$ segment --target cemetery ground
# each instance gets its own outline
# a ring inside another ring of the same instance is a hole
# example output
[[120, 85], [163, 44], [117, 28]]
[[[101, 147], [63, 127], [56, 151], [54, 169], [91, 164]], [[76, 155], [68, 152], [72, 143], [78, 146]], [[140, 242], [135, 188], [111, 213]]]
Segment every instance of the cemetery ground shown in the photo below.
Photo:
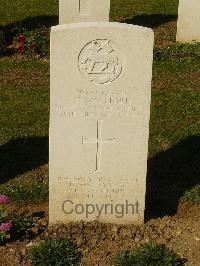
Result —
[[[136, 24], [153, 28], [156, 38], [155, 42], [153, 72], [151, 115], [147, 183], [146, 210], [146, 223], [142, 226], [125, 226], [107, 225], [96, 222], [87, 224], [77, 223], [48, 229], [48, 137], [49, 115], [49, 71], [48, 42], [49, 26], [58, 24], [58, 2], [45, 0], [39, 1], [7, 1], [1, 0], [0, 19], [0, 31], [4, 32], [5, 38], [0, 43], [1, 56], [0, 61], [0, 102], [0, 194], [5, 194], [9, 197], [11, 202], [8, 206], [8, 213], [11, 218], [15, 216], [20, 217], [18, 227], [9, 240], [0, 246], [0, 265], [29, 265], [28, 250], [37, 243], [46, 238], [64, 236], [77, 244], [83, 254], [81, 265], [110, 265], [112, 258], [119, 250], [124, 249], [132, 250], [148, 241], [164, 244], [185, 259], [189, 265], [199, 265], [200, 257], [200, 235], [199, 231], [200, 217], [200, 80], [200, 44], [176, 44], [175, 40], [178, 0], [172, 0], [137, 1], [131, 0], [113, 0], [111, 4], [111, 20], [116, 21]], [[27, 43], [23, 44], [18, 38], [21, 33], [26, 37]]]

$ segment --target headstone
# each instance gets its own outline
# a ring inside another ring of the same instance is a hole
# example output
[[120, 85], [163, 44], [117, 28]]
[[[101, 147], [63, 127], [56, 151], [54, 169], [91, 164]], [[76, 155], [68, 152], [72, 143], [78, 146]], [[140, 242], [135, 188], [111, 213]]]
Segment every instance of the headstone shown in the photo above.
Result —
[[110, 4], [110, 0], [60, 0], [59, 3], [59, 24], [65, 24], [79, 22], [108, 22], [109, 20]]
[[76, 23], [51, 28], [51, 93], [50, 136], [50, 223], [78, 221], [91, 221], [95, 220], [121, 224], [143, 222], [144, 216], [149, 125], [152, 69], [153, 47], [153, 33], [151, 29], [119, 23]]
[[189, 42], [196, 41], [200, 42], [200, 0], [180, 0], [179, 5], [178, 18], [177, 31], [177, 35], [176, 37], [177, 41], [182, 42]]

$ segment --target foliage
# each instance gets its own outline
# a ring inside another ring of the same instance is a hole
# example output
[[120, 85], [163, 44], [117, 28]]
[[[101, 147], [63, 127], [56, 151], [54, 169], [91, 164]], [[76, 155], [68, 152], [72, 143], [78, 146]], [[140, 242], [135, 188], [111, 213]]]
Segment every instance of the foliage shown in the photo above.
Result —
[[27, 234], [28, 230], [35, 226], [35, 224], [32, 218], [30, 217], [14, 216], [12, 219], [12, 225], [11, 234], [14, 238], [15, 236], [19, 237]]
[[25, 43], [24, 52], [27, 56], [38, 56], [43, 58], [44, 57], [48, 57], [49, 55], [50, 38], [48, 29], [41, 29], [43, 30], [39, 30], [32, 32], [29, 33], [31, 34], [27, 34]]
[[185, 193], [184, 197], [183, 198], [184, 200], [193, 202], [194, 203], [200, 203], [200, 185], [198, 185], [194, 187], [190, 190], [187, 190]]
[[70, 266], [77, 265], [80, 260], [81, 256], [81, 253], [74, 244], [64, 239], [49, 239], [42, 242], [37, 246], [33, 247], [30, 251], [30, 256], [29, 256], [33, 266], [40, 266], [38, 265], [45, 266]]
[[182, 259], [181, 259], [175, 254], [166, 247], [163, 245], [157, 245], [152, 243], [148, 243], [141, 247], [137, 250], [133, 252], [125, 251], [120, 252], [114, 259], [114, 265], [117, 266], [134, 266], [132, 265], [139, 266], [156, 266], [160, 265], [165, 266], [179, 266], [184, 265], [184, 263]]
[[32, 218], [31, 217], [27, 217], [19, 216], [16, 215], [12, 217], [11, 221], [8, 221], [7, 215], [6, 214], [6, 210], [5, 206], [9, 203], [9, 198], [5, 195], [0, 195], [0, 242], [3, 242], [4, 240], [13, 237], [11, 238], [19, 237], [28, 233], [28, 230], [35, 226], [35, 224]]
[[50, 44], [50, 33], [49, 29], [44, 27], [40, 29], [33, 30], [29, 30], [24, 28], [19, 28], [17, 27], [12, 30], [13, 38], [13, 47], [19, 52], [17, 53], [23, 54], [29, 57], [34, 56], [40, 57], [42, 58], [47, 57], [49, 56]]

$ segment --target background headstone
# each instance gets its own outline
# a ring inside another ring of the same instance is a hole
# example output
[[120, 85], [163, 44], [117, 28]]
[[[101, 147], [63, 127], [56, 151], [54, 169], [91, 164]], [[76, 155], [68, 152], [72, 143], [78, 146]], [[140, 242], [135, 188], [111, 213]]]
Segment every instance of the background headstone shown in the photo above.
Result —
[[177, 41], [182, 42], [186, 42], [199, 41], [200, 43], [200, 0], [180, 0], [179, 5], [178, 18], [177, 31], [177, 35], [176, 37]]
[[123, 223], [143, 222], [145, 203], [146, 177], [149, 128], [151, 88], [153, 48], [153, 33], [151, 29], [130, 25], [114, 23], [76, 23], [52, 28], [51, 37], [51, 103], [50, 126], [50, 223], [62, 222], [99, 220], [104, 222]]
[[65, 24], [79, 22], [108, 22], [109, 20], [110, 6], [110, 0], [60, 0], [59, 3], [59, 24]]

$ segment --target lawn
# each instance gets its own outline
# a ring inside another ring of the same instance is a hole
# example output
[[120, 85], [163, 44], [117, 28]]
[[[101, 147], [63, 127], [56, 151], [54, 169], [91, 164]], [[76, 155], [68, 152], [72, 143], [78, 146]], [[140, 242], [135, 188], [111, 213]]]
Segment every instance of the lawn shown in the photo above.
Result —
[[[195, 250], [193, 240], [198, 234], [198, 215], [200, 199], [200, 75], [200, 44], [175, 44], [176, 25], [178, 5], [178, 0], [111, 0], [111, 11], [110, 20], [135, 24], [152, 28], [155, 33], [155, 43], [153, 69], [151, 113], [147, 183], [147, 196], [146, 213], [147, 219], [169, 215], [176, 216], [152, 220], [132, 235], [127, 237], [129, 228], [120, 228], [113, 245], [113, 232], [118, 229], [96, 224], [83, 228], [77, 224], [72, 228], [58, 230], [61, 235], [66, 234], [75, 239], [82, 234], [85, 240], [77, 240], [85, 251], [85, 257], [91, 264], [104, 253], [104, 265], [110, 261], [110, 254], [119, 249], [123, 245], [130, 248], [133, 244], [132, 236], [140, 239], [135, 242], [140, 244], [146, 241], [146, 237], [163, 241], [162, 236], [167, 244], [182, 254], [187, 250], [186, 254], [190, 261], [200, 261], [200, 254]], [[58, 23], [58, 0], [0, 0], [0, 31], [4, 32], [5, 39], [2, 51], [0, 41], [0, 194], [5, 194], [9, 196], [18, 212], [26, 208], [30, 211], [46, 211], [48, 202], [48, 151], [49, 117], [49, 27]], [[19, 54], [18, 50], [13, 46], [13, 41], [22, 33], [38, 44], [34, 53]], [[95, 250], [90, 241], [91, 235], [90, 230], [94, 230], [95, 238], [91, 240], [99, 244]], [[0, 249], [0, 258], [2, 251], [5, 258], [5, 252]], [[186, 244], [190, 236], [193, 238]], [[11, 249], [16, 247], [14, 242]], [[48, 214], [44, 220], [48, 220]], [[195, 228], [191, 232], [190, 228]]]
[[[111, 21], [127, 22], [151, 27], [154, 29], [156, 38], [154, 55], [151, 114], [149, 150], [149, 157], [150, 161], [167, 151], [181, 144], [183, 150], [189, 139], [195, 138], [195, 143], [199, 148], [200, 122], [200, 45], [183, 45], [175, 44], [176, 23], [178, 0], [166, 1], [161, 0], [157, 1], [113, 0], [111, 4]], [[23, 175], [30, 171], [28, 181], [25, 187], [35, 182], [35, 178], [47, 180], [48, 173], [39, 168], [48, 162], [48, 129], [49, 107], [49, 60], [48, 56], [44, 58], [28, 57], [14, 54], [14, 55], [0, 57], [0, 88], [1, 112], [0, 121], [1, 165], [2, 169], [0, 173], [1, 182], [0, 191], [11, 186], [18, 187], [19, 180], [23, 179]], [[10, 2], [1, 0], [0, 21], [0, 27], [9, 38], [14, 30], [23, 28], [31, 32], [57, 23], [58, 15], [58, 1], [43, 0], [35, 1], [14, 0]], [[199, 173], [197, 170], [192, 178], [188, 169], [188, 179], [192, 179], [189, 188], [194, 185], [199, 177]], [[187, 188], [183, 179], [184, 187], [178, 195], [182, 196]], [[182, 151], [175, 154], [177, 162], [182, 156]], [[27, 201], [39, 197], [32, 195], [25, 197]], [[169, 169], [164, 169], [168, 175]], [[7, 183], [10, 179], [12, 183]]]

